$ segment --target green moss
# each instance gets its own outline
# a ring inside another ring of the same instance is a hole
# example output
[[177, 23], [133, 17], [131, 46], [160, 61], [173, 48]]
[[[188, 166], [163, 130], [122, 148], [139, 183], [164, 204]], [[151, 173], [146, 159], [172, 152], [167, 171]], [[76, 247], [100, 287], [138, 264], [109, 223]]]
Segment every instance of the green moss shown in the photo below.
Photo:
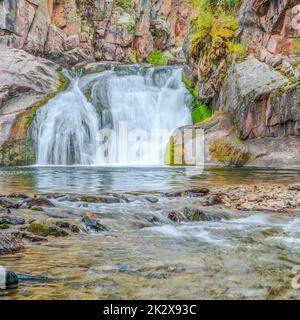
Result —
[[248, 53], [247, 52], [246, 47], [244, 44], [236, 43], [229, 43], [228, 46], [229, 51], [232, 56], [239, 62], [245, 60], [245, 57], [246, 59]]
[[8, 224], [4, 223], [5, 224], [0, 224], [0, 230], [10, 229], [9, 228], [10, 226]]
[[175, 145], [174, 140], [174, 136], [171, 136], [168, 144], [166, 150], [164, 158], [164, 163], [168, 165], [185, 165], [184, 158], [184, 154], [185, 152], [184, 147], [181, 143], [181, 145]]
[[300, 75], [296, 75], [298, 76], [293, 76], [289, 78], [289, 82], [292, 84], [295, 84], [299, 82], [300, 80]]
[[228, 141], [224, 138], [219, 138], [214, 141], [209, 147], [210, 154], [211, 160], [220, 162], [227, 166], [243, 167], [247, 163], [252, 160], [251, 154], [244, 148], [240, 146], [234, 145]]
[[130, 34], [134, 34], [135, 32], [135, 22], [131, 16], [130, 19], [128, 23], [126, 25], [127, 32]]
[[167, 64], [168, 62], [168, 57], [166, 57], [163, 53], [158, 51], [159, 50], [154, 49], [150, 54], [147, 59], [147, 62], [153, 65], [158, 66], [163, 66]]
[[131, 0], [117, 0], [116, 3], [117, 6], [123, 8], [125, 10], [129, 9], [131, 6]]
[[200, 123], [206, 120], [212, 116], [213, 114], [213, 109], [208, 106], [200, 102], [198, 102], [198, 106], [192, 113], [192, 119], [194, 124]]
[[294, 40], [295, 44], [293, 47], [294, 51], [294, 53], [296, 56], [300, 56], [300, 37], [292, 39]]
[[130, 54], [130, 58], [129, 60], [131, 64], [135, 64], [137, 63], [137, 59], [136, 52], [135, 50], [131, 49]]
[[33, 206], [29, 208], [31, 209], [29, 210], [38, 211], [44, 211], [42, 207], [38, 206]]
[[193, 96], [193, 97], [197, 98], [198, 96], [198, 91], [195, 85], [190, 81], [188, 79], [184, 73], [182, 76], [182, 80], [184, 83], [186, 87]]
[[68, 233], [61, 229], [55, 226], [48, 226], [41, 223], [36, 222], [32, 222], [27, 228], [27, 231], [40, 236], [49, 236], [49, 235], [57, 237], [62, 236], [67, 236], [68, 234]]
[[9, 140], [2, 145], [0, 152], [1, 157], [0, 162], [1, 165], [29, 165], [34, 164], [35, 160], [35, 149], [34, 144], [32, 139], [31, 128], [32, 123], [36, 114], [36, 111], [52, 99], [58, 94], [63, 91], [67, 88], [69, 84], [69, 80], [62, 74], [60, 70], [57, 70], [57, 76], [59, 80], [59, 86], [55, 88], [55, 92], [49, 95], [43, 99], [20, 114], [18, 116], [15, 123], [12, 128], [11, 132], [11, 136]]
[[192, 119], [194, 124], [203, 122], [209, 118], [213, 115], [213, 109], [207, 105], [201, 102], [198, 98], [198, 91], [196, 87], [192, 82], [188, 80], [185, 74], [183, 74], [182, 79], [186, 87], [192, 95], [194, 98], [192, 105]]
[[227, 66], [233, 58], [239, 60], [244, 58], [246, 55], [246, 45], [235, 43], [235, 36], [238, 29], [238, 25], [237, 21], [238, 11], [241, 1], [194, 0], [192, 2], [194, 9], [194, 15], [191, 19], [190, 24], [191, 35], [190, 46], [190, 53], [193, 59], [197, 62], [201, 56], [202, 62], [200, 72], [201, 77], [203, 81], [206, 81], [210, 74], [212, 67], [216, 67], [220, 65], [221, 60], [225, 58], [227, 63], [222, 68], [219, 72], [225, 74]]

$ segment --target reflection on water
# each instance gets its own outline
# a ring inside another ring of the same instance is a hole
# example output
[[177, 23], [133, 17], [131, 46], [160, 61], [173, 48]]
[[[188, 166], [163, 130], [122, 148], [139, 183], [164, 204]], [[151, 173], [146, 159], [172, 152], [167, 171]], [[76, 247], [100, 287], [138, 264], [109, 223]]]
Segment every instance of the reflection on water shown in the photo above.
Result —
[[172, 189], [188, 188], [205, 184], [210, 185], [261, 183], [289, 183], [300, 180], [300, 171], [292, 170], [273, 170], [251, 169], [246, 168], [240, 169], [232, 169], [214, 168], [206, 169], [203, 174], [195, 175], [186, 174], [185, 168], [181, 167], [171, 167], [164, 166], [160, 167], [28, 167], [0, 168], [0, 192], [4, 193], [17, 191], [22, 192], [35, 193], [51, 192], [74, 193], [81, 193], [96, 194], [102, 191], [148, 191]]
[[[111, 231], [94, 235], [82, 233], [78, 235], [57, 239], [38, 245], [28, 245], [25, 252], [0, 257], [0, 264], [20, 273], [49, 276], [58, 279], [53, 283], [22, 282], [18, 289], [1, 293], [0, 299], [166, 299], [204, 299], [208, 298], [229, 299], [300, 299], [300, 291], [291, 288], [292, 268], [296, 265], [300, 265], [300, 213], [285, 215], [281, 213], [235, 212], [227, 210], [225, 220], [175, 223], [165, 218], [164, 212], [186, 206], [199, 204], [197, 198], [160, 198], [158, 203], [152, 203], [142, 200], [126, 203], [100, 204], [90, 204], [86, 210], [95, 210], [107, 218], [101, 220]], [[265, 182], [288, 183], [299, 180], [299, 171], [289, 171], [207, 169], [202, 176], [186, 176], [183, 168], [107, 168], [86, 167], [72, 168], [63, 167], [43, 168], [32, 167], [28, 168], [1, 169], [0, 191], [47, 192], [70, 192], [95, 194], [104, 190], [128, 191], [159, 190], [190, 187], [200, 185], [212, 185]], [[158, 218], [149, 221], [149, 216]], [[70, 207], [77, 203], [68, 203]], [[218, 210], [213, 207], [206, 210]]]

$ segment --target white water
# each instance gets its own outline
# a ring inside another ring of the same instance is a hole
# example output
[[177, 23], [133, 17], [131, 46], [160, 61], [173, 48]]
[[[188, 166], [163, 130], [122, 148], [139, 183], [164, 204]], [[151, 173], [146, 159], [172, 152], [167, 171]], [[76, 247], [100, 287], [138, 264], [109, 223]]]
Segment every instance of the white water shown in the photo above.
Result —
[[[39, 110], [33, 128], [33, 136], [36, 143], [37, 165], [66, 165], [77, 164], [81, 165], [98, 164], [135, 164], [148, 165], [163, 164], [165, 150], [171, 133], [177, 128], [192, 122], [189, 107], [191, 100], [188, 92], [181, 80], [181, 69], [175, 68], [155, 68], [145, 69], [138, 67], [130, 67], [115, 71], [107, 71], [71, 80], [70, 88], [56, 97]], [[91, 91], [91, 104], [86, 98], [83, 92]]]

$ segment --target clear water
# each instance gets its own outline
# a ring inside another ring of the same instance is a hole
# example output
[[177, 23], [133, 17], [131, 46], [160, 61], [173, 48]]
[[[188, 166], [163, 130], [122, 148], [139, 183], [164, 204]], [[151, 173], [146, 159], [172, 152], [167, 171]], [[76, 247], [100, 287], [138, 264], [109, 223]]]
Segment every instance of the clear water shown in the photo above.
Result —
[[[93, 210], [109, 216], [102, 221], [111, 231], [96, 235], [84, 233], [66, 238], [55, 239], [40, 245], [29, 245], [25, 252], [0, 257], [0, 264], [22, 273], [51, 276], [60, 280], [53, 283], [22, 282], [18, 289], [0, 293], [2, 299], [123, 299], [129, 298], [160, 299], [205, 299], [209, 298], [226, 299], [300, 299], [300, 291], [292, 288], [291, 283], [293, 276], [291, 269], [300, 263], [300, 212], [288, 215], [280, 213], [247, 212], [237, 213], [230, 210], [226, 211], [227, 218], [220, 221], [196, 222], [175, 224], [163, 218], [165, 211], [191, 205], [199, 205], [197, 199], [185, 198], [171, 199], [159, 197], [159, 203], [150, 203], [142, 199], [128, 203], [104, 204], [90, 204], [86, 210]], [[193, 186], [215, 186], [227, 184], [279, 183], [286, 184], [300, 179], [300, 171], [279, 171], [244, 169], [237, 170], [221, 169], [209, 169], [199, 176], [186, 176], [183, 168], [157, 167], [144, 168], [104, 167], [31, 167], [27, 168], [4, 168], [0, 170], [0, 192], [19, 191], [30, 193], [43, 192], [71, 192], [87, 194], [98, 194], [106, 190], [121, 191], [137, 191], [141, 193], [175, 189], [189, 188]], [[61, 204], [61, 210], [79, 210], [76, 203]], [[159, 222], [149, 222], [148, 216], [156, 216]]]

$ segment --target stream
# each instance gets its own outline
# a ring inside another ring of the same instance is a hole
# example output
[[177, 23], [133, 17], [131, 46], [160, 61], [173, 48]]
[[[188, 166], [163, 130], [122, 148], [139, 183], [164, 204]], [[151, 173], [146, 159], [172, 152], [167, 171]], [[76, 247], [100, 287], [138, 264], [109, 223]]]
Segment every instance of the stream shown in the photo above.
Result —
[[[164, 217], [163, 211], [190, 205], [197, 205], [199, 200], [187, 197], [175, 198], [160, 197], [160, 192], [194, 187], [263, 183], [267, 184], [274, 183], [287, 184], [294, 181], [299, 181], [300, 172], [285, 170], [225, 169], [207, 168], [201, 176], [186, 176], [184, 167], [61, 167], [28, 167], [4, 168], [0, 170], [0, 191], [12, 191], [41, 193], [50, 192], [96, 195], [105, 191], [122, 192], [141, 196], [139, 200], [126, 203], [97, 203], [89, 204], [84, 209], [98, 212], [104, 215], [102, 222], [110, 230], [100, 233], [82, 233], [63, 238], [54, 238], [49, 242], [28, 245], [25, 251], [0, 257], [0, 264], [20, 273], [48, 276], [59, 280], [51, 283], [29, 282], [21, 282], [19, 288], [1, 293], [1, 299], [186, 299], [274, 299], [279, 298], [300, 299], [300, 292], [291, 287], [293, 266], [300, 264], [300, 214], [296, 213], [291, 214], [255, 212], [241, 212], [211, 208], [209, 212], [224, 212], [227, 219], [207, 221], [174, 223]], [[56, 205], [64, 209], [78, 207], [81, 203], [66, 201], [56, 201]], [[144, 195], [154, 196], [159, 200], [154, 203], [145, 200]]]

